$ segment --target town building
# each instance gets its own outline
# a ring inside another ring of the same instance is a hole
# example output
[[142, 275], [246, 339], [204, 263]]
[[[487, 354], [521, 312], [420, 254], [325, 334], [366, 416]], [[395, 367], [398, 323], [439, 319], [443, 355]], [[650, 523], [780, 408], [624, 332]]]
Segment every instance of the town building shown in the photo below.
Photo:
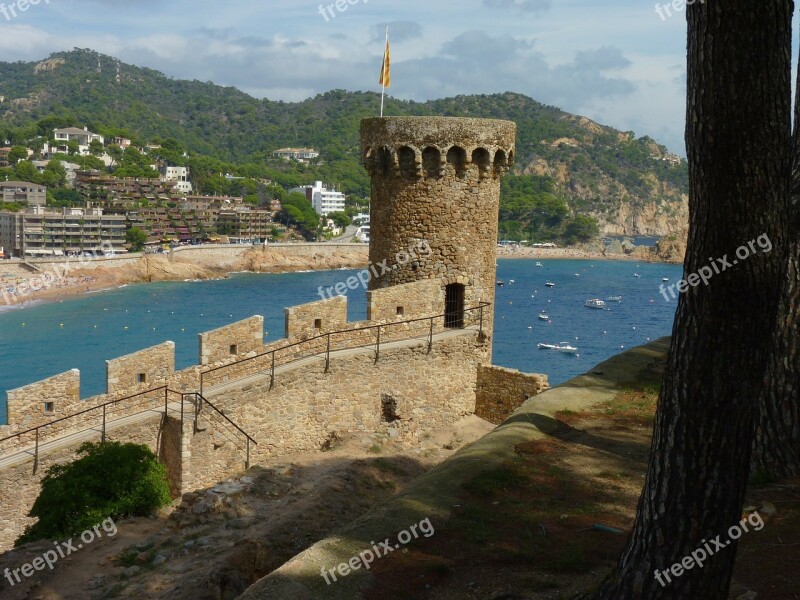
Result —
[[189, 179], [189, 168], [184, 166], [166, 166], [161, 169], [162, 178], [162, 182], [169, 182], [174, 184], [174, 190], [182, 194], [191, 194], [193, 191], [193, 187]]
[[228, 236], [232, 243], [263, 243], [270, 237], [274, 224], [272, 218], [273, 214], [271, 210], [255, 209], [243, 207], [236, 209], [224, 209], [219, 211], [217, 225], [217, 232]]
[[156, 203], [160, 201], [169, 201], [175, 197], [174, 182], [145, 178], [119, 178], [97, 171], [77, 171], [74, 187], [85, 199], [108, 206], [119, 206], [123, 207], [138, 204], [144, 201], [148, 203]]
[[[68, 186], [72, 186], [75, 181], [77, 172], [83, 168], [79, 164], [68, 162], [60, 161], [66, 172], [66, 182]], [[40, 173], [43, 173], [50, 161], [48, 160], [33, 160], [32, 163]]]
[[66, 208], [55, 210], [40, 206], [34, 206], [20, 212], [0, 211], [0, 243], [11, 256], [22, 257], [74, 255], [97, 248], [112, 248], [115, 253], [126, 253], [126, 218], [122, 215], [105, 215], [101, 208]]
[[345, 211], [345, 195], [341, 192], [325, 188], [322, 181], [318, 181], [313, 185], [309, 185], [291, 189], [290, 192], [298, 192], [304, 194], [313, 207], [316, 212], [321, 215], [326, 217], [331, 213]]
[[103, 144], [105, 143], [103, 136], [90, 132], [85, 126], [83, 129], [71, 127], [73, 128], [55, 129], [54, 132], [55, 148], [50, 148], [49, 152], [68, 153], [68, 142], [73, 141], [78, 142], [79, 152], [80, 155], [90, 155], [89, 145], [94, 141], [98, 141]]
[[0, 202], [24, 204], [30, 206], [38, 205], [43, 206], [46, 204], [46, 196], [47, 188], [43, 185], [28, 182], [16, 181], [0, 181]]
[[287, 160], [295, 160], [301, 162], [306, 162], [318, 158], [321, 154], [312, 148], [282, 148], [273, 152], [273, 156]]

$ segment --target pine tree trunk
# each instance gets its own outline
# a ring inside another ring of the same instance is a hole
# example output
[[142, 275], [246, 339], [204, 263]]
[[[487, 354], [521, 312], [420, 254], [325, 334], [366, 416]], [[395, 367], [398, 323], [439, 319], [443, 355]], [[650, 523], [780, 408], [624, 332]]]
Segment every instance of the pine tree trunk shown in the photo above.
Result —
[[[781, 244], [785, 244], [791, 168], [790, 101], [790, 60], [792, 3], [785, 0], [726, 0], [687, 5], [688, 34], [687, 141], [690, 183], [690, 226], [684, 278], [714, 263], [721, 271], [680, 296], [654, 430], [652, 451], [634, 528], [615, 571], [592, 596], [597, 599], [681, 599], [726, 600], [736, 552], [735, 540], [703, 563], [659, 583], [654, 572], [666, 570], [718, 535], [723, 543], [728, 540], [728, 529], [740, 521], [754, 438], [758, 404], [771, 345], [770, 341], [785, 269]], [[758, 251], [745, 260], [735, 256], [738, 248], [766, 234], [774, 246], [772, 253]]]
[[[794, 128], [792, 151], [792, 201], [789, 211], [789, 233], [787, 266], [783, 293], [781, 294], [772, 353], [769, 359], [766, 382], [760, 404], [760, 410], [752, 463], [752, 470], [780, 478], [800, 476], [800, 93], [795, 93]], [[797, 72], [796, 90], [800, 90], [800, 70]]]

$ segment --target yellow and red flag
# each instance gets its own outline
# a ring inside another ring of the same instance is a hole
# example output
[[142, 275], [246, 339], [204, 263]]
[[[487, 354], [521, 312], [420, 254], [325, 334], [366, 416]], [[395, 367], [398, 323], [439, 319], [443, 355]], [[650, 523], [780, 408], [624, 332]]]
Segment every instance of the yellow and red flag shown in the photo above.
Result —
[[388, 29], [387, 27], [386, 44], [381, 73], [380, 75], [379, 84], [386, 88], [390, 88], [390, 48], [388, 36]]

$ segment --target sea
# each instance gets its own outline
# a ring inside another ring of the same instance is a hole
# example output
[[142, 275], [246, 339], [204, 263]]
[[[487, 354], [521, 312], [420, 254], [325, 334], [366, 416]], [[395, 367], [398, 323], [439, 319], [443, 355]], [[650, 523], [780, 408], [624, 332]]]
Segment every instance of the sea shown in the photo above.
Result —
[[[182, 369], [198, 362], [198, 334], [258, 314], [264, 316], [267, 342], [284, 337], [284, 308], [320, 299], [319, 290], [345, 280], [357, 270], [338, 270], [283, 274], [234, 273], [224, 280], [167, 282], [132, 285], [19, 308], [0, 307], [0, 423], [6, 423], [6, 391], [76, 368], [81, 371], [81, 397], [85, 398], [105, 392], [105, 361], [170, 340], [176, 343], [176, 368]], [[539, 268], [534, 259], [499, 259], [496, 278], [505, 284], [496, 288], [495, 327], [493, 342], [493, 364], [548, 375], [551, 386], [559, 385], [621, 351], [670, 334], [677, 304], [675, 300], [666, 301], [658, 289], [665, 277], [674, 283], [681, 278], [682, 266], [624, 261], [576, 260], [542, 260]], [[348, 291], [349, 320], [366, 319], [366, 297], [363, 289]], [[538, 349], [536, 344], [567, 342], [578, 349], [574, 355]], [[597, 297], [608, 302], [605, 310], [586, 308], [585, 300]], [[623, 296], [620, 302], [607, 301], [609, 296]], [[545, 311], [548, 321], [538, 318]]]

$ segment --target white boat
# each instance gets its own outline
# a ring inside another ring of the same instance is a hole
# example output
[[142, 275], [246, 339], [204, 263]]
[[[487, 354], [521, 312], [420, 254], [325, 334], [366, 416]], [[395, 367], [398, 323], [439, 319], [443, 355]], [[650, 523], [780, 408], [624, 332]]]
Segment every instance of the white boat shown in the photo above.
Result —
[[535, 264], [536, 267], [543, 267], [543, 264], [542, 263], [537, 261]]
[[555, 283], [547, 281], [545, 285], [548, 287], [555, 287]]
[[503, 287], [505, 284], [502, 280], [498, 280], [496, 283], [498, 287]]
[[636, 278], [640, 278], [641, 276], [640, 274], [636, 273], [634, 273], [634, 277]]
[[662, 278], [662, 282], [668, 282], [670, 278], [664, 277]]
[[549, 320], [549, 316], [544, 312], [541, 312], [538, 316], [539, 319], [542, 320], [547, 321]]
[[590, 299], [585, 302], [584, 306], [591, 308], [598, 309], [603, 309], [606, 307], [606, 303], [600, 299], [594, 298], [596, 299]]
[[536, 345], [540, 349], [553, 350], [565, 353], [575, 353], [578, 349], [572, 346], [567, 342], [562, 342], [558, 344], [554, 344], [540, 343]]
[[621, 302], [623, 298], [623, 296], [619, 295], [621, 296], [610, 296], [606, 299], [609, 301], [616, 302]]
[[514, 279], [510, 279], [509, 282], [509, 284], [514, 284], [515, 282], [515, 280]]

